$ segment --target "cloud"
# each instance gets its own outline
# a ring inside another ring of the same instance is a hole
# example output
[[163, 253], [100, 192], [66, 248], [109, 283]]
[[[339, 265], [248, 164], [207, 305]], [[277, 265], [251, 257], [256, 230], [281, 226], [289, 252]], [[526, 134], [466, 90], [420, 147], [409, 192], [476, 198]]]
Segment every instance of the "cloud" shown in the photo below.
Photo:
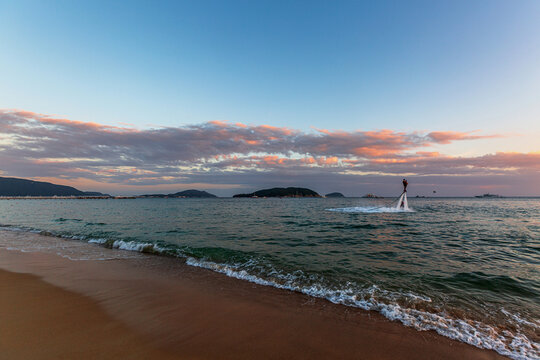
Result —
[[436, 131], [434, 132], [430, 132], [427, 137], [431, 138], [434, 142], [441, 144], [448, 144], [453, 141], [460, 140], [473, 140], [487, 138], [502, 137], [499, 135], [488, 135], [490, 136], [482, 135], [471, 135], [475, 132], [462, 133], [464, 132], [445, 131], [445, 132]]
[[540, 153], [498, 153], [475, 157], [452, 157], [428, 150], [431, 145], [491, 138], [498, 135], [482, 135], [475, 132], [398, 132], [390, 130], [349, 132], [318, 129], [308, 132], [266, 125], [250, 125], [217, 121], [194, 125], [141, 130], [130, 127], [118, 127], [78, 121], [20, 110], [0, 110], [0, 172], [14, 176], [55, 178], [68, 183], [77, 179], [115, 188], [122, 186], [166, 186], [185, 183], [219, 183], [226, 187], [249, 186], [261, 183], [277, 174], [292, 180], [295, 176], [312, 176], [342, 178], [365, 176], [400, 176], [405, 173], [420, 176], [489, 176], [526, 175], [538, 178], [540, 170]]

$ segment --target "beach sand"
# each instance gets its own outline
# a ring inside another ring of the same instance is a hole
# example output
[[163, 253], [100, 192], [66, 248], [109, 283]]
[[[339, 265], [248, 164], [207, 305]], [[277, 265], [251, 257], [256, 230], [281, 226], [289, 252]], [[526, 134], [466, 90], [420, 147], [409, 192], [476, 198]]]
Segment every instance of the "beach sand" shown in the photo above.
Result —
[[504, 358], [493, 351], [479, 349], [427, 331], [420, 332], [388, 320], [376, 313], [335, 304], [296, 293], [258, 285], [187, 265], [178, 259], [138, 254], [131, 259], [100, 261], [73, 261], [51, 253], [27, 253], [0, 249], [0, 341], [0, 354], [7, 359], [258, 359], [496, 359]]
[[174, 359], [163, 351], [145, 345], [144, 337], [128, 328], [121, 322], [112, 318], [101, 309], [96, 302], [87, 297], [76, 294], [51, 285], [32, 275], [12, 273], [0, 270], [0, 358], [5, 359], [100, 359], [104, 358], [155, 359]]

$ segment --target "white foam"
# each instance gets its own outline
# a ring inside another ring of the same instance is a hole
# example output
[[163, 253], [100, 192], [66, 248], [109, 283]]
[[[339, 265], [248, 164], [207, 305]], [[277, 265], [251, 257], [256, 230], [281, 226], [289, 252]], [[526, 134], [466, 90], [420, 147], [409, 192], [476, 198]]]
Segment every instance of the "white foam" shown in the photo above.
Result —
[[29, 231], [22, 228], [18, 227], [7, 226], [4, 226], [0, 227], [1, 230], [3, 230], [17, 232], [26, 232]]
[[92, 239], [88, 240], [88, 243], [95, 244], [97, 244], [101, 245], [106, 243], [108, 241], [105, 239], [99, 238], [101, 239]]
[[414, 210], [410, 208], [405, 209], [401, 209], [394, 207], [349, 207], [347, 208], [337, 208], [325, 209], [328, 211], [348, 213], [397, 213], [410, 212], [414, 212]]
[[130, 251], [143, 252], [156, 252], [160, 253], [165, 250], [161, 248], [152, 243], [141, 243], [133, 241], [116, 240], [112, 245], [112, 249], [118, 249]]
[[102, 244], [107, 241], [104, 239], [91, 239], [87, 241], [66, 241], [66, 239], [75, 240], [84, 240], [85, 236], [55, 236], [54, 234], [46, 233], [33, 229], [29, 229], [13, 227], [2, 227], [1, 230], [7, 230], [13, 233], [13, 236], [0, 236], [0, 247], [7, 250], [28, 253], [38, 252], [43, 253], [52, 253], [73, 261], [98, 260], [110, 260], [117, 259], [134, 258], [139, 255], [132, 252], [111, 251], [102, 247], [97, 247], [93, 244]]
[[518, 312], [518, 314], [514, 314], [507, 311], [503, 308], [501, 310], [502, 314], [503, 313], [507, 316], [512, 318], [515, 322], [538, 329], [540, 329], [540, 320], [535, 320], [534, 322], [528, 321], [522, 318]]
[[398, 209], [402, 208], [406, 211], [409, 210], [408, 204], [407, 193], [405, 192], [403, 192], [400, 197], [395, 207]]
[[[406, 292], [405, 294], [386, 291], [374, 285], [366, 289], [356, 289], [352, 287], [338, 290], [328, 289], [316, 284], [309, 286], [299, 285], [295, 276], [290, 274], [282, 275], [275, 271], [277, 281], [264, 279], [226, 264], [220, 264], [190, 257], [185, 261], [189, 265], [209, 269], [237, 279], [246, 280], [261, 285], [269, 286], [303, 293], [314, 297], [323, 298], [333, 303], [353, 306], [367, 310], [375, 310], [391, 320], [399, 321], [403, 324], [421, 331], [433, 330], [441, 335], [482, 348], [494, 350], [501, 354], [517, 360], [533, 359], [540, 358], [540, 345], [518, 332], [512, 333], [508, 330], [500, 331], [488, 325], [472, 320], [454, 319], [444, 312], [436, 314], [409, 308], [404, 308], [395, 302], [400, 296], [416, 302], [431, 302], [431, 298]], [[377, 298], [393, 301], [389, 303], [377, 301]]]

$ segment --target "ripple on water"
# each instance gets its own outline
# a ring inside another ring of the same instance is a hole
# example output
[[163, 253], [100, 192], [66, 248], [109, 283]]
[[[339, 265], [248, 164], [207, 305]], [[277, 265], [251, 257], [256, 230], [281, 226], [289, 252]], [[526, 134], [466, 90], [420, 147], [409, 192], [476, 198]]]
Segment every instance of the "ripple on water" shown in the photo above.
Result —
[[[540, 316], [540, 272], [539, 261], [540, 239], [536, 234], [540, 232], [540, 202], [536, 199], [501, 199], [494, 201], [471, 199], [410, 199], [411, 212], [385, 207], [376, 207], [377, 202], [361, 199], [311, 199], [248, 202], [231, 199], [218, 199], [211, 201], [139, 200], [107, 202], [77, 201], [62, 203], [51, 201], [0, 202], [0, 223], [11, 224], [10, 230], [40, 232], [65, 244], [56, 250], [69, 252], [70, 256], [80, 251], [68, 245], [94, 243], [102, 254], [147, 252], [187, 258], [189, 263], [243, 279], [324, 298], [334, 302], [381, 312], [384, 316], [420, 330], [432, 329], [444, 335], [482, 347], [492, 348], [513, 358], [538, 358], [538, 320]], [[34, 249], [47, 249], [45, 242], [36, 241]]]

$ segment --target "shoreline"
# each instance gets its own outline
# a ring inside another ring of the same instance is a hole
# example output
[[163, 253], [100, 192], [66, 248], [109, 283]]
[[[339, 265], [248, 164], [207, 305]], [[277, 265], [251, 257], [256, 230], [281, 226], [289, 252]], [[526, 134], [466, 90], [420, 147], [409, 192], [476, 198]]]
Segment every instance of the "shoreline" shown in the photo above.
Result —
[[[279, 358], [446, 359], [470, 358], [479, 359], [503, 359], [504, 357], [491, 350], [485, 350], [441, 336], [432, 331], [418, 331], [387, 319], [377, 313], [335, 304], [301, 294], [246, 282], [204, 269], [189, 266], [178, 259], [141, 254], [130, 258], [104, 261], [95, 260], [75, 261], [52, 254], [34, 252], [30, 253], [0, 249], [0, 269], [11, 272], [9, 284], [16, 290], [27, 281], [25, 273], [39, 277], [44, 284], [90, 302], [107, 316], [101, 325], [105, 326], [110, 322], [125, 327], [122, 333], [126, 339], [143, 338], [148, 352], [157, 351], [172, 358], [228, 359]], [[60, 310], [53, 318], [71, 329], [69, 333], [87, 346], [94, 339], [85, 337], [80, 328], [69, 323], [66, 313]], [[21, 331], [20, 322], [15, 321], [8, 326], [12, 332]], [[92, 313], [81, 312], [82, 322], [92, 318]], [[0, 314], [3, 318], [9, 314], [8, 307], [1, 307]], [[59, 295], [54, 291], [47, 291], [48, 296], [56, 300]], [[11, 299], [15, 303], [24, 302], [20, 294]], [[37, 348], [32, 358], [45, 358]], [[15, 344], [13, 339], [4, 341], [7, 348]], [[69, 345], [60, 343], [60, 350], [69, 351]], [[57, 346], [52, 343], [45, 344], [45, 348]], [[50, 310], [39, 308], [45, 315]]]

